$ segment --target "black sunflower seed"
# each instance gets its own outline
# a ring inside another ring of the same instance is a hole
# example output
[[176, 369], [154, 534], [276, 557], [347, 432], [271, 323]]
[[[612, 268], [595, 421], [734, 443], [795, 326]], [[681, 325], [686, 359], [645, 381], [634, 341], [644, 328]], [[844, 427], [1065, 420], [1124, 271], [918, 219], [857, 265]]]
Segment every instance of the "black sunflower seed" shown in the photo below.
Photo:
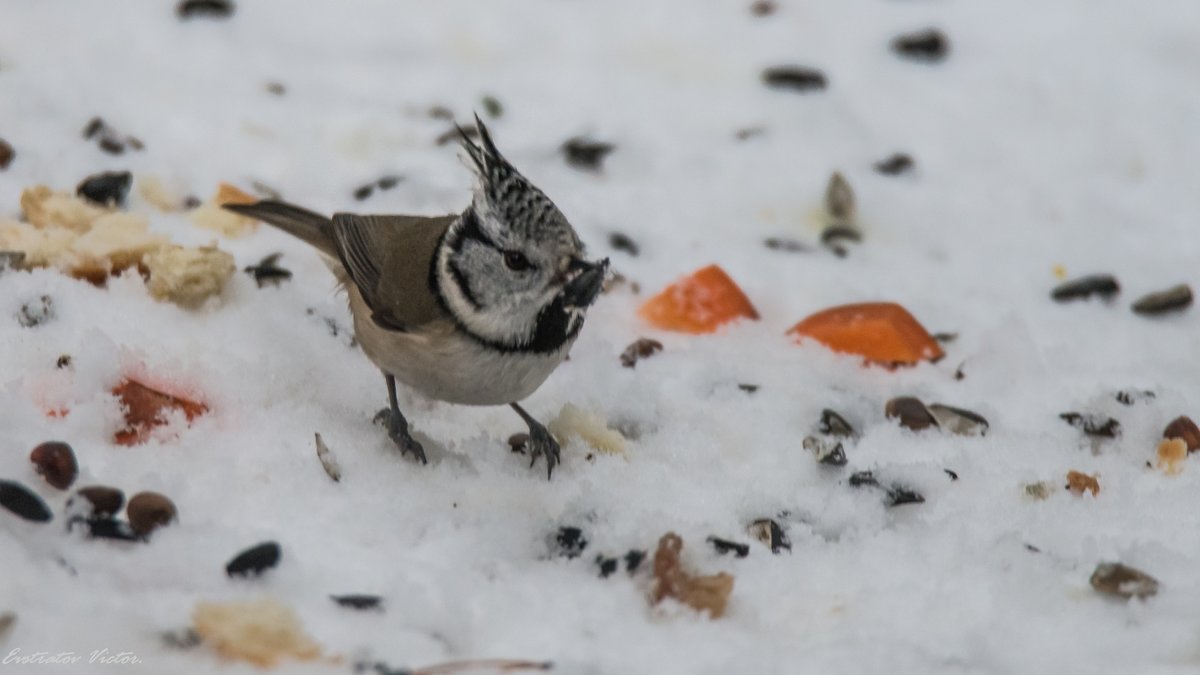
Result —
[[233, 558], [226, 566], [226, 572], [229, 577], [248, 576], [256, 576], [274, 567], [279, 563], [281, 556], [281, 549], [278, 543], [271, 541], [267, 541], [245, 550]]
[[1104, 299], [1110, 299], [1119, 292], [1120, 286], [1116, 278], [1108, 274], [1095, 274], [1068, 281], [1054, 288], [1051, 293], [1052, 299], [1061, 302], [1085, 298], [1096, 295]]
[[820, 91], [826, 89], [827, 83], [826, 76], [819, 70], [813, 68], [798, 66], [778, 66], [765, 69], [762, 74], [763, 81], [767, 86], [777, 89], [787, 89], [802, 92]]
[[713, 536], [709, 536], [707, 540], [719, 554], [734, 553], [736, 557], [741, 558], [747, 557], [750, 551], [749, 545], [720, 538]]
[[15, 481], [0, 480], [0, 505], [17, 516], [33, 522], [49, 522], [52, 518], [51, 511], [42, 499], [23, 485]]
[[916, 32], [902, 35], [895, 38], [892, 43], [893, 50], [898, 54], [909, 59], [928, 62], [940, 62], [946, 57], [949, 47], [949, 42], [945, 35], [938, 29], [931, 28]]
[[555, 542], [557, 545], [557, 552], [560, 557], [575, 558], [582, 554], [589, 542], [584, 538], [582, 530], [577, 527], [565, 526], [559, 528], [555, 536]]
[[234, 12], [235, 7], [231, 0], [184, 0], [176, 5], [176, 16], [184, 20], [195, 18], [216, 18], [221, 19], [230, 17]]
[[619, 232], [613, 232], [609, 238], [609, 244], [613, 249], [626, 252], [633, 257], [637, 257], [640, 252], [640, 248], [636, 242], [627, 235]]
[[109, 207], [123, 205], [132, 183], [132, 174], [126, 170], [119, 172], [105, 172], [90, 176], [79, 184], [76, 191], [77, 195], [99, 205]]
[[874, 164], [874, 169], [878, 172], [885, 175], [898, 175], [910, 171], [914, 166], [914, 161], [908, 154], [902, 153], [896, 153]]
[[244, 272], [251, 275], [259, 288], [269, 285], [277, 285], [284, 281], [288, 280], [293, 276], [291, 271], [277, 265], [282, 253], [274, 253], [265, 257], [256, 265], [245, 267]]
[[616, 146], [610, 143], [596, 141], [580, 137], [576, 137], [566, 141], [561, 148], [568, 164], [579, 169], [593, 171], [599, 170], [606, 156], [615, 150]]
[[818, 425], [818, 430], [823, 434], [842, 437], [853, 437], [857, 435], [854, 429], [847, 420], [834, 410], [826, 408], [822, 410], [821, 416]]
[[382, 608], [382, 600], [381, 596], [362, 594], [350, 594], [346, 595], [331, 595], [330, 598], [340, 606], [358, 610], [369, 610]]

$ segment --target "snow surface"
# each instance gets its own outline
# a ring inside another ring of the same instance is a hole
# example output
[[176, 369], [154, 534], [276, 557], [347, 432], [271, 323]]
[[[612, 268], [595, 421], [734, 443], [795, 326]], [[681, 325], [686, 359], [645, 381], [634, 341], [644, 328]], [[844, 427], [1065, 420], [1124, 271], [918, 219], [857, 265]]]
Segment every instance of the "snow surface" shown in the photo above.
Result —
[[[1183, 413], [1200, 420], [1200, 313], [1145, 319], [1128, 310], [1134, 297], [1181, 282], [1199, 284], [1200, 4], [1193, 0], [1010, 2], [780, 0], [775, 16], [752, 17], [746, 2], [313, 2], [244, 0], [230, 20], [177, 21], [169, 3], [8, 0], [0, 11], [0, 133], [18, 153], [0, 179], [0, 212], [16, 216], [20, 189], [40, 182], [67, 189], [97, 170], [128, 170], [206, 198], [220, 181], [261, 181], [313, 209], [442, 214], [464, 206], [471, 178], [427, 108], [446, 104], [465, 122], [488, 93], [505, 105], [491, 129], [508, 157], [558, 203], [590, 246], [643, 288], [602, 296], [570, 358], [526, 404], [545, 421], [570, 402], [636, 434], [625, 457], [595, 456], [576, 440], [550, 483], [504, 443], [523, 426], [511, 410], [456, 407], [402, 393], [402, 404], [432, 454], [426, 468], [400, 458], [370, 417], [386, 400], [378, 371], [322, 318], [349, 325], [345, 304], [314, 252], [270, 228], [221, 244], [244, 267], [277, 250], [295, 279], [261, 291], [241, 272], [216, 306], [194, 313], [152, 300], [137, 277], [99, 289], [46, 270], [0, 276], [0, 476], [33, 486], [60, 515], [66, 497], [37, 478], [26, 456], [42, 440], [69, 440], [81, 460], [81, 481], [169, 494], [180, 519], [143, 546], [93, 541], [0, 514], [0, 608], [19, 615], [0, 651], [81, 653], [82, 665], [2, 665], [0, 673], [257, 672], [251, 665], [222, 663], [209, 649], [169, 650], [158, 634], [186, 627], [196, 602], [270, 596], [295, 609], [309, 633], [344, 664], [289, 664], [279, 672], [347, 672], [360, 655], [405, 667], [482, 657], [549, 659], [564, 673], [1179, 673], [1200, 671], [1200, 467], [1193, 457], [1177, 477], [1147, 467], [1165, 423]], [[905, 304], [930, 330], [959, 332], [941, 363], [891, 372], [784, 338], [788, 326], [826, 306], [880, 298]], [[703, 338], [654, 332], [635, 316], [641, 297], [711, 261], [724, 266], [763, 316]], [[650, 548], [669, 530], [683, 535], [688, 566], [737, 577], [727, 616], [713, 621], [679, 607], [649, 608], [646, 573], [599, 578], [593, 556]], [[106, 390], [132, 367], [202, 393], [214, 410], [174, 438], [126, 449], [108, 442], [121, 414]], [[976, 410], [992, 423], [984, 439], [905, 431], [883, 418], [883, 402], [902, 393]], [[830, 172], [840, 169], [856, 190], [866, 240], [842, 260], [819, 248], [815, 214]], [[800, 444], [826, 406], [840, 411], [863, 432], [843, 470], [819, 466]], [[1150, 601], [1117, 602], [1093, 592], [1087, 579], [1100, 561], [1122, 561], [1156, 576], [1163, 587]], [[1123, 287], [1117, 302], [1052, 303], [1056, 264], [1070, 276], [1110, 271]], [[932, 65], [899, 60], [887, 47], [897, 33], [940, 26], [952, 41], [948, 60]], [[222, 567], [236, 552], [268, 538], [282, 543], [282, 564], [257, 581], [229, 581]], [[822, 68], [829, 89], [808, 95], [764, 88], [760, 70], [783, 63]], [[864, 468], [922, 491], [926, 503], [887, 508], [876, 491], [849, 488], [847, 475]], [[618, 145], [598, 175], [568, 167], [557, 146], [580, 133]], [[1104, 412], [1121, 420], [1123, 437], [1093, 446], [1057, 416], [1068, 409]], [[1070, 469], [1100, 474], [1098, 497], [1057, 492], [1041, 503], [1023, 496], [1025, 482], [1061, 483]], [[147, 145], [114, 158], [79, 135], [94, 114]], [[744, 533], [749, 520], [781, 514], [793, 551], [775, 556]], [[181, 215], [161, 215], [133, 196], [130, 207], [182, 243], [212, 238]], [[45, 293], [54, 298], [56, 320], [29, 330], [11, 319], [22, 304]], [[552, 534], [561, 526], [580, 526], [589, 545], [580, 559], [555, 557]], [[617, 355], [641, 335], [661, 339], [666, 349], [629, 370]], [[339, 609], [329, 593], [380, 593], [384, 613]], [[915, 156], [913, 175], [882, 177], [870, 165], [899, 150]], [[343, 466], [340, 485], [322, 473], [312, 441], [318, 430]], [[396, 188], [356, 203], [352, 189], [390, 172], [405, 176]], [[703, 542], [709, 534], [752, 543], [747, 559], [720, 556]], [[135, 652], [141, 665], [87, 665], [95, 649]], [[770, 235], [813, 242], [809, 253], [781, 253], [761, 246]], [[642, 245], [639, 258], [608, 250], [607, 235], [619, 229]], [[1112, 399], [1120, 388], [1152, 389], [1158, 397], [1126, 408]], [[67, 402], [70, 416], [48, 420], [39, 407], [45, 399]], [[73, 355], [74, 373], [54, 369], [62, 353]], [[754, 125], [765, 133], [739, 142], [734, 132]], [[284, 97], [264, 91], [266, 81], [286, 84]]]

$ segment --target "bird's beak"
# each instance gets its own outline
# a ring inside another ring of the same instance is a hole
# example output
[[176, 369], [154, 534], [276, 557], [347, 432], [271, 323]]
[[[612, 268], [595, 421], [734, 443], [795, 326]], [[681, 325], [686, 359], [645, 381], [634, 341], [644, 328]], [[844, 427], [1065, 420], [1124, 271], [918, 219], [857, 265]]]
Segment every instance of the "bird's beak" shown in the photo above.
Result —
[[563, 303], [567, 308], [585, 309], [592, 304], [600, 291], [609, 266], [609, 260], [606, 258], [598, 262], [593, 263], [582, 260], [572, 260], [568, 272], [572, 276], [565, 286], [563, 293]]

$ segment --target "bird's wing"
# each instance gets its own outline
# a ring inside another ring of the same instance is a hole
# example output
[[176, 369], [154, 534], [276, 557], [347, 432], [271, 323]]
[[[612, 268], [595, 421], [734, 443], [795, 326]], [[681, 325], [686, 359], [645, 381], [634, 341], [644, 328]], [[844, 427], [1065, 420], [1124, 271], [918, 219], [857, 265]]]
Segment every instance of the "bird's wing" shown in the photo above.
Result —
[[366, 216], [342, 213], [334, 215], [331, 230], [338, 258], [372, 312], [372, 320], [384, 329], [404, 331], [440, 318], [443, 312], [429, 284], [432, 266], [438, 243], [446, 230], [457, 216], [422, 217], [416, 216]]

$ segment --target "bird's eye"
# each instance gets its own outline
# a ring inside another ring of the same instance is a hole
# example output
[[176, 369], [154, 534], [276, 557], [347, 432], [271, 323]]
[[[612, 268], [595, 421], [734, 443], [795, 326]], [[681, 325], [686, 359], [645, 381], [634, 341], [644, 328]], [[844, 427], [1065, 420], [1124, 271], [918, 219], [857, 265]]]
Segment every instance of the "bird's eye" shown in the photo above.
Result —
[[530, 269], [533, 267], [532, 263], [528, 260], [526, 256], [517, 251], [506, 251], [504, 254], [504, 262], [509, 269], [516, 271], [522, 271]]

